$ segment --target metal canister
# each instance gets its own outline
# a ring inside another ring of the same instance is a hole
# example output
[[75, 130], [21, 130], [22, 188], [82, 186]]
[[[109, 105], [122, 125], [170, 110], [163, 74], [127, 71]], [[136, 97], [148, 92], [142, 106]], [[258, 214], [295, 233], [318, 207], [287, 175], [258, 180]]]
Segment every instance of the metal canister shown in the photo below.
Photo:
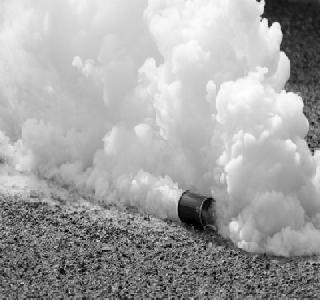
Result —
[[178, 205], [178, 215], [181, 221], [188, 224], [195, 226], [195, 227], [204, 228], [209, 225], [214, 227], [214, 200], [212, 197], [208, 197], [204, 196], [191, 192], [187, 190], [181, 196]]

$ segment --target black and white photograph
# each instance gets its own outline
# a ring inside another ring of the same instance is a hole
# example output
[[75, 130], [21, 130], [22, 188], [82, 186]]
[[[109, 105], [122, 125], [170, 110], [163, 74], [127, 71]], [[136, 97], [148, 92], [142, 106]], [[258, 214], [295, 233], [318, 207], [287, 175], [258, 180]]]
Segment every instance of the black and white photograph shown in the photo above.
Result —
[[320, 299], [320, 0], [0, 0], [0, 299], [307, 299]]

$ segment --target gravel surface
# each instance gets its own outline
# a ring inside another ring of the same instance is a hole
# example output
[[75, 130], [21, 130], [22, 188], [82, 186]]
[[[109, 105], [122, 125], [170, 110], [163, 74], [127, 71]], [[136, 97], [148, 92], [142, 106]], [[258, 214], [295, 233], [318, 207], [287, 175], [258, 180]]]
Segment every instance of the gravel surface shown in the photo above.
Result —
[[[1, 193], [0, 200], [0, 298], [98, 298], [113, 298], [222, 297], [253, 298], [286, 296], [299, 298], [320, 297], [319, 257], [309, 257], [283, 258], [251, 254], [235, 248], [230, 242], [221, 238], [214, 232], [202, 232], [184, 225], [143, 215], [133, 209], [118, 210], [114, 207], [103, 207], [73, 192], [68, 192], [61, 189], [52, 189], [50, 196], [38, 190], [17, 189]], [[288, 6], [286, 0], [267, 1], [266, 14], [271, 20], [281, 22], [284, 33], [283, 48], [291, 59], [292, 73], [287, 89], [299, 92], [303, 97], [306, 104], [305, 111], [311, 126], [307, 139], [311, 148], [318, 148], [320, 139], [319, 127], [320, 117], [318, 84], [320, 77], [319, 69], [320, 53], [320, 8], [311, 4], [304, 4], [293, 2]]]

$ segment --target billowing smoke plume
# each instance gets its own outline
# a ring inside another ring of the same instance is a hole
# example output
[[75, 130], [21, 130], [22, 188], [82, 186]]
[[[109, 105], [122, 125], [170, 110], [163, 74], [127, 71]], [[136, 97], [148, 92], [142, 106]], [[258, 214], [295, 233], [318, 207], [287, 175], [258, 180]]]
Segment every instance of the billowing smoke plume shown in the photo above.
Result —
[[3, 169], [6, 164], [19, 171], [73, 186], [82, 191], [94, 193], [96, 197], [108, 203], [137, 206], [142, 210], [160, 217], [177, 219], [177, 203], [183, 190], [188, 189], [216, 197], [220, 232], [248, 251], [268, 252], [287, 256], [320, 253], [320, 153], [312, 156], [304, 139], [308, 129], [308, 122], [303, 113], [303, 102], [299, 96], [282, 90], [290, 74], [290, 61], [280, 49], [282, 36], [280, 25], [274, 22], [269, 28], [267, 20], [261, 18], [265, 3], [252, 0], [120, 0], [115, 1], [93, 0], [1, 0], [0, 5], [0, 148]]

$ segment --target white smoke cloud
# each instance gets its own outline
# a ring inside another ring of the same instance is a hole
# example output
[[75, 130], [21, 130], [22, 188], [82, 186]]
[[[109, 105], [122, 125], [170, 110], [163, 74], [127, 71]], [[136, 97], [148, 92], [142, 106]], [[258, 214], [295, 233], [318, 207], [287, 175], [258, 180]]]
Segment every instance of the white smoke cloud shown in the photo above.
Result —
[[252, 0], [188, 0], [120, 0], [116, 1], [62, 0], [3, 0], [0, 5], [0, 148], [2, 161], [20, 171], [74, 186], [83, 191], [92, 192], [103, 201], [120, 205], [134, 205], [142, 210], [163, 218], [177, 219], [177, 204], [183, 190], [190, 189], [203, 194], [212, 194], [216, 199], [220, 232], [248, 251], [267, 252], [286, 256], [320, 253], [320, 152], [312, 156], [304, 139], [308, 129], [308, 122], [303, 114], [303, 102], [299, 96], [283, 90], [290, 73], [290, 61], [280, 49], [282, 37], [280, 25], [276, 22], [269, 27], [266, 19], [261, 19], [265, 3]]

